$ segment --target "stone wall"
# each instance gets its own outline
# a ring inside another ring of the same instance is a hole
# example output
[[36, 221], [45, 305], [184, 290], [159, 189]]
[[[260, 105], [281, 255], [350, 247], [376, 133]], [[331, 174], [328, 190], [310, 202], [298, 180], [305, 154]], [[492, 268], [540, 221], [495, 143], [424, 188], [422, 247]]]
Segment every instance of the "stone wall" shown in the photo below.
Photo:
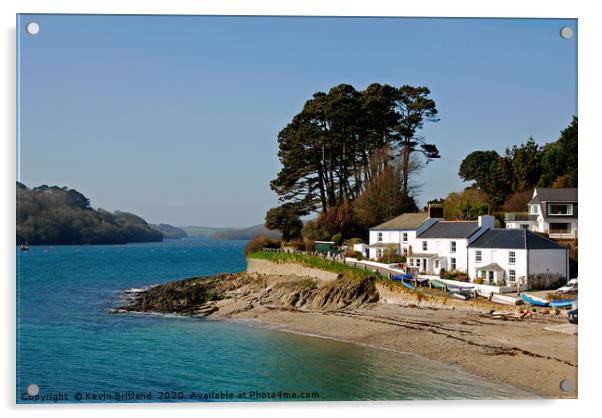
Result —
[[257, 259], [247, 259], [247, 273], [253, 273], [263, 275], [286, 276], [293, 275], [303, 277], [309, 277], [325, 281], [335, 281], [339, 276], [337, 273], [330, 272], [319, 269], [307, 267], [296, 263], [281, 263]]

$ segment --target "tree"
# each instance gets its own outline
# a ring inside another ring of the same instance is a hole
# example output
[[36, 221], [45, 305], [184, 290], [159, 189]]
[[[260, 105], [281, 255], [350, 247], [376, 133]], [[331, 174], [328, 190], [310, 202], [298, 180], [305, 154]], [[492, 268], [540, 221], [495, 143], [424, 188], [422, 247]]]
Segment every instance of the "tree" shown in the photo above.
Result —
[[488, 198], [484, 192], [475, 188], [467, 188], [461, 192], [450, 192], [443, 202], [443, 208], [446, 219], [455, 220], [476, 220], [480, 216], [488, 213], [489, 209], [488, 204]]
[[[365, 191], [353, 202], [355, 220], [366, 229], [406, 212], [417, 212], [418, 209], [414, 200], [411, 196], [405, 195], [403, 191], [403, 174], [401, 163], [398, 159], [389, 162], [389, 150], [385, 146], [381, 151], [373, 156], [371, 160], [372, 171], [376, 173], [366, 184]], [[377, 169], [377, 165], [382, 167]]]
[[300, 218], [298, 209], [293, 204], [284, 204], [284, 205], [270, 209], [267, 213], [265, 219], [265, 226], [269, 229], [282, 231], [282, 237], [284, 241], [289, 241], [300, 237], [303, 224]]
[[541, 162], [541, 176], [539, 180], [538, 185], [542, 187], [578, 187], [578, 121], [577, 117], [573, 117], [571, 124], [561, 132], [561, 135], [558, 140], [545, 146], [542, 153]]
[[512, 192], [520, 192], [528, 189], [532, 189], [537, 183], [541, 175], [541, 167], [540, 163], [542, 151], [531, 136], [527, 142], [518, 146], [514, 145], [511, 149], [506, 149], [506, 158], [511, 161], [512, 181]]
[[428, 143], [418, 134], [425, 121], [437, 121], [435, 103], [429, 97], [430, 91], [425, 87], [402, 86], [398, 89], [391, 86], [373, 83], [360, 93], [352, 85], [342, 84], [331, 88], [327, 93], [317, 92], [305, 104], [302, 109], [278, 135], [279, 157], [282, 167], [270, 186], [278, 195], [281, 202], [295, 204], [307, 213], [320, 209], [323, 213], [332, 208], [341, 206], [345, 201], [354, 201], [364, 190], [366, 185], [377, 173], [370, 164], [370, 158], [384, 146], [388, 146], [391, 151], [390, 158], [394, 158], [397, 152], [401, 151], [402, 193], [409, 198], [412, 187], [409, 180], [412, 173], [413, 156], [423, 156], [427, 162], [440, 156], [436, 146]]
[[529, 189], [524, 191], [515, 193], [508, 198], [504, 204], [502, 208], [504, 212], [526, 212], [528, 208], [528, 202], [532, 199], [533, 193], [533, 189]]
[[495, 165], [497, 164], [500, 157], [496, 151], [474, 151], [464, 158], [464, 159], [461, 163], [458, 174], [464, 182], [473, 181], [475, 186], [483, 190], [487, 190], [491, 179], [491, 172]]
[[425, 157], [427, 163], [436, 158], [440, 158], [439, 151], [435, 145], [426, 142], [424, 137], [418, 135], [418, 130], [422, 128], [425, 121], [436, 122], [440, 119], [436, 118], [438, 113], [434, 100], [429, 98], [430, 90], [426, 87], [413, 87], [408, 85], [404, 85], [398, 89], [398, 96], [395, 102], [397, 111], [399, 115], [399, 123], [397, 130], [399, 137], [398, 141], [401, 147], [403, 180], [402, 183], [402, 190], [405, 196], [409, 196], [409, 169], [411, 156], [415, 153], [418, 153]]

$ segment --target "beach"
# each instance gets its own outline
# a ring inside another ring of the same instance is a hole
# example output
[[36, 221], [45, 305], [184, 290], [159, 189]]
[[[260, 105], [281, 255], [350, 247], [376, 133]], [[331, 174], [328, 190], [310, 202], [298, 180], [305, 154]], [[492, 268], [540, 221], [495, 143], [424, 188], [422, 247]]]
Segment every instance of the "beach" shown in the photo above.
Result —
[[[343, 341], [414, 354], [460, 368], [465, 371], [497, 382], [511, 385], [524, 389], [536, 397], [555, 398], [575, 398], [577, 391], [577, 336], [543, 329], [551, 326], [567, 324], [562, 314], [555, 316], [536, 313], [526, 319], [496, 319], [488, 313], [486, 305], [481, 309], [473, 306], [464, 310], [461, 301], [450, 301], [450, 305], [437, 307], [433, 302], [421, 306], [410, 299], [405, 302], [401, 298], [395, 303], [369, 303], [361, 306], [338, 309], [295, 309], [284, 306], [276, 306], [265, 298], [265, 289], [257, 288], [255, 292], [248, 286], [232, 291], [226, 298], [215, 303], [209, 318], [228, 320], [256, 320], [262, 323], [282, 327], [281, 330], [337, 339]], [[272, 276], [267, 278], [268, 286], [279, 287], [278, 283], [296, 281], [295, 277]], [[573, 382], [573, 391], [561, 392], [560, 383], [564, 378]]]

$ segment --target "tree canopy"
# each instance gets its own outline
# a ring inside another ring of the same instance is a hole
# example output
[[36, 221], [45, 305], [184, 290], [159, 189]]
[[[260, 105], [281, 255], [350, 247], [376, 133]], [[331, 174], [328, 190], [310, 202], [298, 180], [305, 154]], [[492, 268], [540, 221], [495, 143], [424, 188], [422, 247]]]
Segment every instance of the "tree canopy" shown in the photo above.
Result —
[[[395, 186], [395, 195], [399, 197], [403, 207], [393, 207], [395, 211], [415, 207], [410, 179], [417, 166], [440, 157], [437, 147], [427, 141], [420, 133], [424, 123], [438, 121], [436, 106], [428, 88], [404, 85], [398, 88], [385, 84], [373, 83], [361, 92], [347, 84], [340, 84], [330, 89], [327, 93], [317, 92], [304, 105], [302, 109], [278, 134], [279, 156], [282, 167], [270, 185], [279, 197], [283, 210], [271, 209], [268, 215], [270, 226], [287, 228], [281, 215], [293, 213], [297, 216], [304, 216], [315, 211], [335, 213], [341, 218], [341, 207], [348, 207], [353, 212], [354, 201], [368, 191], [374, 195], [380, 187], [384, 187], [383, 179], [391, 179], [392, 169], [399, 181]], [[380, 219], [366, 219], [367, 205], [372, 199], [366, 196], [361, 200], [363, 221], [372, 226]], [[381, 164], [371, 164], [372, 157], [387, 149], [385, 158], [380, 158]], [[343, 218], [352, 219], [354, 214], [348, 213]], [[389, 168], [389, 164], [394, 164], [394, 169]], [[337, 230], [342, 233], [347, 236], [346, 231]]]
[[465, 157], [460, 166], [458, 174], [465, 182], [472, 182], [471, 187], [475, 187], [485, 193], [490, 207], [490, 211], [498, 208], [512, 196], [530, 191], [535, 187], [577, 187], [577, 150], [578, 146], [577, 129], [577, 119], [575, 116], [570, 125], [562, 131], [559, 140], [540, 147], [531, 136], [525, 143], [507, 148], [503, 157], [493, 150], [485, 151], [473, 151]]
[[91, 208], [89, 199], [76, 190], [63, 187], [44, 185], [30, 189], [21, 183], [17, 183], [17, 216], [16, 237], [17, 243], [42, 244], [48, 245], [61, 244], [119, 244], [131, 242], [145, 242], [162, 241], [163, 235], [157, 230], [150, 227], [145, 220], [131, 213], [117, 211], [113, 213], [100, 209], [96, 210]]

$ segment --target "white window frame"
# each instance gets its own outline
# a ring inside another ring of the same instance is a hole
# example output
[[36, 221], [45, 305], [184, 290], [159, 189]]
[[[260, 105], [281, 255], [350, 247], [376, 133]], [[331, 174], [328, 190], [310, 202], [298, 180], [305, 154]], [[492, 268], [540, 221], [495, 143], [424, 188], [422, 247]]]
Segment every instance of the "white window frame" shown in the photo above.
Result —
[[377, 242], [382, 242], [383, 237], [383, 233], [382, 232], [378, 232], [377, 235]]
[[516, 252], [514, 251], [509, 251], [508, 256], [508, 263], [511, 265], [515, 265], [516, 263]]
[[450, 260], [450, 270], [452, 271], [456, 270], [456, 258], [452, 257]]
[[450, 253], [456, 253], [456, 241], [450, 241]]
[[[569, 203], [568, 204], [562, 203], [549, 203], [548, 206], [548, 215], [555, 216], [572, 216], [573, 214], [573, 205]], [[552, 213], [552, 207], [554, 207], [555, 206], [561, 206], [568, 207], [568, 209], [567, 213]]]
[[482, 251], [480, 250], [476, 250], [475, 253], [475, 262], [477, 263], [481, 263], [482, 261]]
[[529, 214], [531, 214], [535, 215], [539, 214], [539, 212], [538, 205], [529, 205]]
[[423, 251], [427, 251], [428, 249], [428, 243], [425, 239], [423, 242], [422, 240], [422, 249]]
[[403, 243], [407, 243], [408, 241], [408, 234], [407, 232], [403, 232], [402, 235], [402, 241]]
[[516, 270], [512, 269], [510, 269], [508, 275], [510, 283], [511, 282], [515, 282], [516, 280]]

